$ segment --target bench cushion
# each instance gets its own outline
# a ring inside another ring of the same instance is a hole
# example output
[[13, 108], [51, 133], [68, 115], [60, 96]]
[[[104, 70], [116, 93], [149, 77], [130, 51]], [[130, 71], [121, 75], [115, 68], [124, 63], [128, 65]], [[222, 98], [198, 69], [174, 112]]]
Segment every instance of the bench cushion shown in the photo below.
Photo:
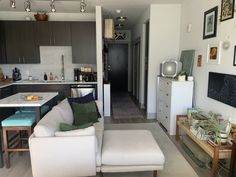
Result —
[[144, 130], [104, 130], [104, 136], [102, 154], [102, 165], [118, 165], [123, 166], [128, 165], [132, 166], [145, 165], [163, 165], [165, 160], [164, 156], [161, 150], [152, 135], [150, 131]]
[[16, 113], [18, 114], [14, 114], [10, 116], [1, 122], [1, 123], [3, 127], [6, 126], [31, 126], [35, 123], [36, 119], [35, 114], [33, 113]]

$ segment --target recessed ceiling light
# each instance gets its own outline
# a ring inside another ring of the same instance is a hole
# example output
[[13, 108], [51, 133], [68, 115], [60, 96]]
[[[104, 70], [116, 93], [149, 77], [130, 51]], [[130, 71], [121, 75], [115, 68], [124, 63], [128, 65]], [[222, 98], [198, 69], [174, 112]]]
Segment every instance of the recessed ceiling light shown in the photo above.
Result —
[[127, 20], [127, 17], [123, 16], [119, 16], [121, 17], [117, 17], [116, 19], [121, 22], [123, 22]]

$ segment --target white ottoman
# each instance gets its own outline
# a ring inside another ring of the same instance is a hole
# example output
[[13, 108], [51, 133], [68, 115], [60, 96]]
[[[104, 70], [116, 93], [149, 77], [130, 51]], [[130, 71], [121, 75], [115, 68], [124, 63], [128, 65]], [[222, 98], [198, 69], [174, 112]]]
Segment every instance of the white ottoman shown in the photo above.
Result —
[[122, 172], [145, 171], [154, 171], [156, 176], [156, 170], [162, 170], [164, 166], [165, 159], [163, 154], [161, 150], [152, 135], [150, 131], [144, 130], [104, 130], [104, 135], [102, 153], [102, 161], [101, 172]]

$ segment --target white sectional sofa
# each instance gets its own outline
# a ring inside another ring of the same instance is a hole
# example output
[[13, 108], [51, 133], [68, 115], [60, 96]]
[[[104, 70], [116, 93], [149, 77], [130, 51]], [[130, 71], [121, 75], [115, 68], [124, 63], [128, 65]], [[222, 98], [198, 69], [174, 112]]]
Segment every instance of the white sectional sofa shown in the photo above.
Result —
[[[137, 171], [144, 171], [151, 170], [155, 171], [163, 169], [165, 160], [162, 152], [155, 141], [150, 132], [144, 130], [134, 131], [104, 131], [104, 121], [103, 117], [99, 119], [99, 122], [90, 127], [83, 129], [61, 132], [59, 128], [61, 122], [72, 124], [73, 120], [73, 115], [72, 110], [66, 98], [61, 103], [56, 106], [42, 118], [34, 128], [34, 132], [29, 139], [30, 153], [33, 177], [69, 177], [96, 176], [96, 172], [114, 172]], [[130, 137], [136, 135], [146, 139], [144, 144], [140, 143], [140, 139], [134, 138], [129, 139]], [[100, 113], [103, 115], [102, 102], [97, 102]], [[126, 153], [128, 158], [124, 158]], [[115, 144], [120, 144], [119, 146], [115, 146]], [[138, 148], [139, 144], [143, 145]], [[118, 135], [120, 135], [126, 136], [124, 137]]]

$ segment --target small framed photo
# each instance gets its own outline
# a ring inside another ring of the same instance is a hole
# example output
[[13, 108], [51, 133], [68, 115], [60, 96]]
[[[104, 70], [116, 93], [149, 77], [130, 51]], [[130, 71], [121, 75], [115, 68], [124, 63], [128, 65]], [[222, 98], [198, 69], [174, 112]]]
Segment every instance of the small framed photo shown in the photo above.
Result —
[[234, 48], [234, 53], [233, 66], [236, 66], [236, 45]]
[[210, 64], [220, 64], [221, 60], [220, 61], [221, 57], [221, 54], [222, 42], [220, 42], [216, 44], [210, 44], [208, 45], [207, 54], [207, 63]]
[[220, 21], [223, 21], [234, 18], [234, 10], [235, 0], [222, 0], [221, 3], [221, 14]]
[[216, 37], [217, 31], [217, 18], [218, 10], [218, 6], [215, 7], [209, 10], [204, 13], [204, 23], [203, 27], [204, 25], [203, 32], [203, 39], [212, 38], [212, 37]]

